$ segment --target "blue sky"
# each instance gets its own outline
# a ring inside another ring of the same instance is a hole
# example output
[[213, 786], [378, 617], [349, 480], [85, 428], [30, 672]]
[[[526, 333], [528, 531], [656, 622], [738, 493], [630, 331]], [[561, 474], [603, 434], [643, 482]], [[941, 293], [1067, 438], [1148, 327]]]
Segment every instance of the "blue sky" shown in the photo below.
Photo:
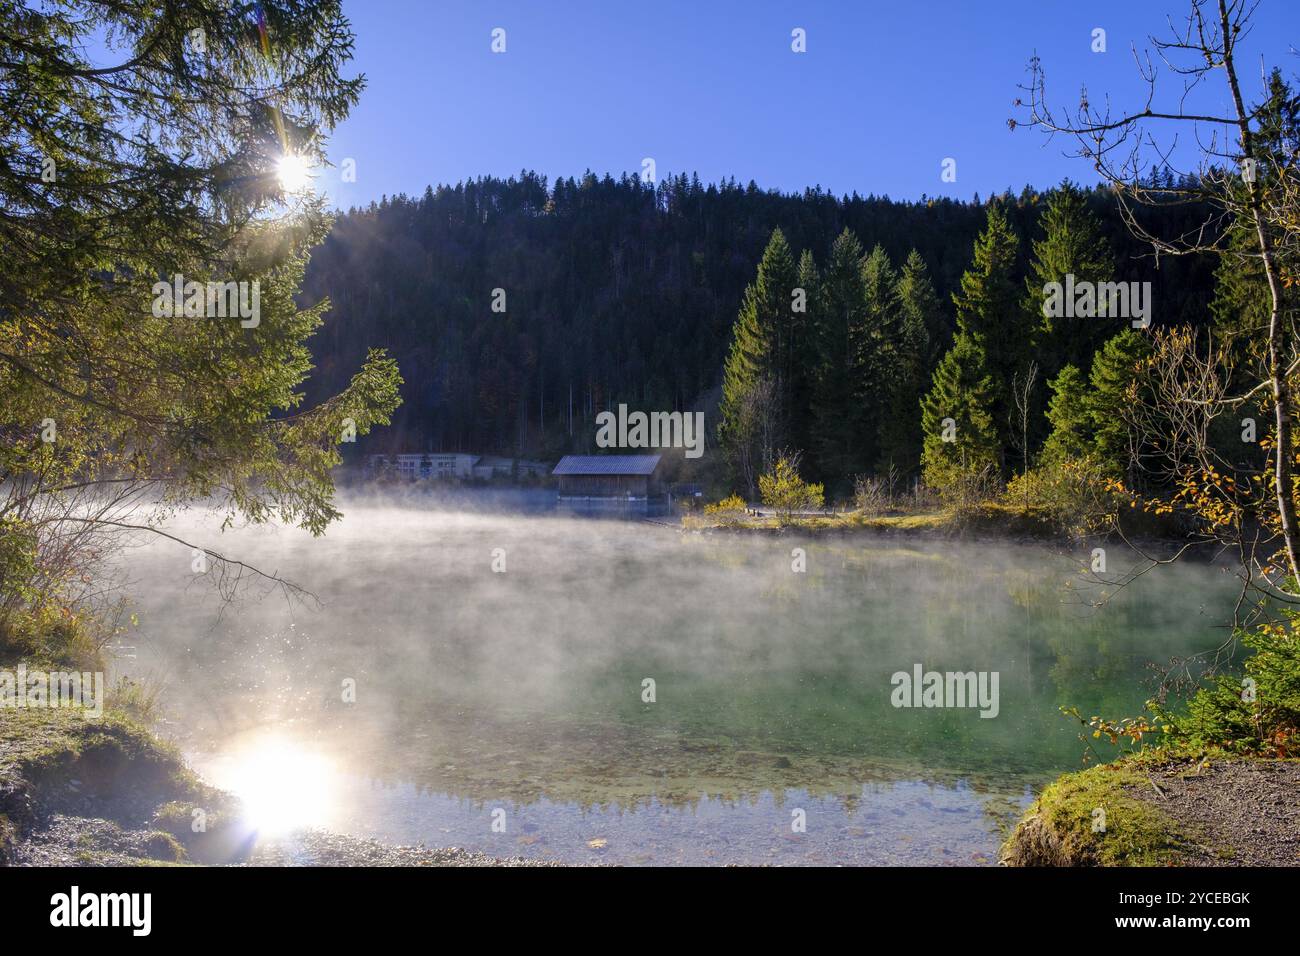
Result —
[[[528, 167], [551, 177], [640, 170], [643, 157], [653, 157], [659, 174], [696, 171], [707, 182], [729, 177], [787, 191], [819, 184], [836, 193], [856, 192], [915, 199], [923, 194], [968, 197], [1025, 185], [1048, 186], [1066, 176], [1091, 183], [1088, 164], [1062, 155], [1069, 143], [1005, 126], [1028, 60], [1035, 52], [1043, 59], [1054, 103], [1074, 103], [1085, 83], [1095, 104], [1107, 92], [1115, 104], [1139, 105], [1146, 95], [1129, 48], [1148, 49], [1150, 33], [1167, 34], [1166, 14], [1182, 19], [1187, 0], [906, 0], [839, 2], [732, 0], [644, 3], [585, 0], [494, 2], [479, 0], [344, 0], [357, 37], [354, 67], [369, 78], [360, 105], [331, 138], [330, 160], [356, 159], [356, 183], [341, 183], [338, 169], [324, 171], [317, 184], [341, 207], [483, 174], [509, 175]], [[1300, 73], [1300, 1], [1264, 0], [1242, 58], [1249, 93], [1258, 89], [1259, 60]], [[957, 182], [941, 182], [939, 165], [946, 156], [957, 160]], [[791, 52], [791, 29], [807, 31], [807, 53]], [[1095, 27], [1106, 29], [1107, 53], [1090, 51]], [[505, 29], [506, 53], [491, 52], [492, 30]], [[1223, 108], [1219, 84], [1199, 105]], [[1176, 77], [1166, 75], [1170, 95], [1181, 90]]]

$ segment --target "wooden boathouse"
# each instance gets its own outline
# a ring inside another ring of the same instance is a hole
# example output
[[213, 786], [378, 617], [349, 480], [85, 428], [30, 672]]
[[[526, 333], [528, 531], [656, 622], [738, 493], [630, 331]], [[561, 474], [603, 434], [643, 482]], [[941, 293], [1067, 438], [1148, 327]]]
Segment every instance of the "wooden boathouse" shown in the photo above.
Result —
[[561, 459], [552, 472], [558, 481], [557, 510], [580, 514], [638, 517], [666, 513], [669, 505], [668, 496], [656, 475], [660, 460], [660, 455], [608, 455], [584, 456], [570, 455]]

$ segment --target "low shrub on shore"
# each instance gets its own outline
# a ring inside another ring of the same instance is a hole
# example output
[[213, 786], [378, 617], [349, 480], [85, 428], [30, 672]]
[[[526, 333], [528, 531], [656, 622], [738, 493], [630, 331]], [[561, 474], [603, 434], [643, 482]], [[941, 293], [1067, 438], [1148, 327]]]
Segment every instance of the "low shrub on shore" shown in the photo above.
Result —
[[1300, 756], [1300, 613], [1285, 611], [1277, 621], [1266, 622], [1239, 634], [1242, 645], [1250, 651], [1240, 674], [1220, 674], [1190, 697], [1184, 708], [1155, 708], [1158, 718], [1166, 724], [1168, 739], [1199, 750], [1213, 748], [1246, 756], [1286, 758]]
[[746, 516], [747, 504], [739, 495], [733, 494], [716, 502], [708, 504], [704, 507], [705, 518], [722, 525], [737, 525], [743, 522]]
[[787, 523], [795, 513], [802, 511], [818, 511], [824, 507], [824, 488], [822, 484], [806, 482], [798, 473], [799, 457], [795, 456], [778, 458], [770, 472], [759, 477], [759, 488], [763, 503], [776, 511], [779, 520]]
[[1062, 459], [1040, 465], [1012, 478], [1001, 500], [1008, 506], [1039, 514], [1061, 532], [1076, 535], [1094, 533], [1104, 528], [1119, 506], [1118, 497], [1107, 477], [1104, 468], [1088, 457], [1074, 459]]
[[57, 665], [79, 670], [103, 670], [105, 661], [102, 649], [105, 642], [97, 620], [80, 616], [65, 608], [48, 605], [38, 611], [15, 611], [0, 617], [0, 663], [26, 660], [46, 665]]

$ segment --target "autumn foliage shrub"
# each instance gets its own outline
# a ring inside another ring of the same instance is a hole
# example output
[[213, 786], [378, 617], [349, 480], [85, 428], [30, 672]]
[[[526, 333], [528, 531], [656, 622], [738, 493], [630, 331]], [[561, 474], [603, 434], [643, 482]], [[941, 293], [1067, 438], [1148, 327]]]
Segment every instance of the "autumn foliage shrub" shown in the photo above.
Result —
[[1079, 458], [1064, 458], [1044, 463], [1012, 478], [1007, 487], [1003, 500], [1006, 505], [1036, 512], [1058, 529], [1067, 533], [1084, 534], [1100, 530], [1121, 506], [1123, 496], [1104, 468], [1093, 458], [1086, 456]]
[[798, 473], [797, 460], [782, 456], [774, 464], [771, 472], [759, 477], [760, 494], [764, 504], [777, 512], [778, 520], [787, 521], [795, 512], [819, 510], [824, 507], [824, 487], [821, 483], [811, 484], [803, 480]]

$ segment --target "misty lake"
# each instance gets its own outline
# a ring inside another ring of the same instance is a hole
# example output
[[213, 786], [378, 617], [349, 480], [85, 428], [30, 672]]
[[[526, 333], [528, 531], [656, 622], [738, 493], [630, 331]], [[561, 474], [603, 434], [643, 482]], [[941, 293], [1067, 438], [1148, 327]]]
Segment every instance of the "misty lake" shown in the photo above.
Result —
[[[380, 840], [576, 862], [987, 865], [1035, 788], [1081, 763], [1080, 725], [1060, 715], [1061, 705], [1117, 717], [1135, 714], [1149, 693], [1150, 665], [1217, 645], [1232, 600], [1231, 577], [1203, 564], [1156, 569], [1098, 609], [1076, 597], [1088, 557], [1031, 545], [879, 538], [800, 538], [685, 534], [654, 524], [440, 510], [428, 503], [383, 504], [343, 500], [344, 519], [320, 539], [285, 527], [237, 528], [221, 534], [208, 513], [181, 514], [169, 530], [308, 587], [320, 602], [295, 603], [252, 586], [227, 605], [184, 547], [159, 540], [131, 551], [124, 565], [139, 625], [122, 640], [118, 669], [162, 691], [163, 727], [206, 778], [241, 795], [267, 834], [318, 826]], [[891, 674], [925, 670], [998, 673], [997, 715], [986, 719], [973, 707], [896, 708]], [[791, 570], [795, 547], [806, 549], [806, 573]], [[1131, 560], [1115, 550], [1111, 571]]]

